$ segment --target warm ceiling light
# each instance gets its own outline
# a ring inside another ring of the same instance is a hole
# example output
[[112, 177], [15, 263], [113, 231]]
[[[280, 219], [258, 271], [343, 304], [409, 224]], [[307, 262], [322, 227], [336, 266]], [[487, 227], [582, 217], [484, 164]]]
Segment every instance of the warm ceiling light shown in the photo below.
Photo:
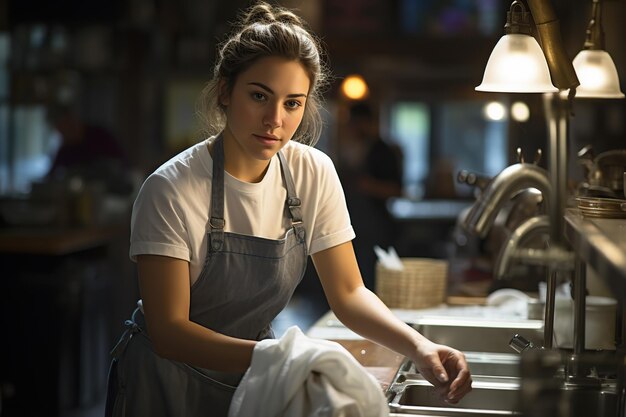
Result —
[[617, 70], [611, 56], [605, 51], [604, 40], [604, 34], [601, 19], [601, 4], [599, 0], [593, 0], [592, 9], [592, 15], [586, 33], [586, 38], [583, 48], [573, 60], [573, 65], [580, 81], [580, 85], [576, 91], [576, 97], [587, 98], [624, 98], [624, 94], [621, 92]]
[[506, 109], [504, 105], [499, 102], [494, 101], [487, 103], [484, 107], [483, 112], [485, 117], [489, 120], [494, 121], [501, 121], [505, 119], [506, 115]]
[[611, 57], [606, 51], [600, 50], [581, 50], [573, 61], [574, 68], [581, 83], [576, 92], [576, 97], [587, 98], [624, 98], [625, 96], [620, 89], [619, 79], [616, 67]]
[[507, 22], [505, 26], [506, 34], [499, 40], [491, 54], [487, 64], [482, 82], [476, 89], [477, 91], [527, 93], [542, 93], [559, 91], [552, 85], [549, 68], [542, 50], [538, 43], [531, 35], [530, 14], [521, 2], [515, 0], [511, 5], [510, 10], [507, 14]]
[[366, 98], [369, 92], [367, 85], [365, 81], [362, 76], [358, 75], [348, 75], [344, 80], [341, 86], [341, 90], [344, 95], [348, 98], [354, 100], [360, 100]]
[[529, 119], [530, 115], [530, 110], [527, 104], [523, 102], [519, 101], [513, 103], [511, 107], [511, 116], [515, 121], [520, 122], [525, 122]]

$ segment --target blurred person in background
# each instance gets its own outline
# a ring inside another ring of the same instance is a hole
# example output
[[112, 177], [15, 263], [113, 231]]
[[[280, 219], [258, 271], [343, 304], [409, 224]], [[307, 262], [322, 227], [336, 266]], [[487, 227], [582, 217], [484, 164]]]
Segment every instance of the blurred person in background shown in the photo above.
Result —
[[61, 142], [55, 155], [48, 175], [52, 177], [71, 174], [75, 172], [82, 173], [96, 170], [103, 165], [111, 164], [116, 165], [120, 168], [126, 168], [128, 164], [125, 153], [116, 138], [107, 128], [86, 122], [82, 119], [74, 105], [68, 104], [54, 104], [48, 110], [48, 120], [50, 124], [59, 134]]
[[376, 245], [386, 248], [393, 244], [398, 231], [396, 224], [387, 208], [388, 198], [403, 196], [403, 155], [399, 146], [387, 142], [380, 136], [377, 118], [371, 105], [363, 100], [350, 105], [348, 124], [351, 143], [344, 151], [344, 155], [351, 160], [339, 173], [345, 185], [347, 203], [350, 211], [352, 223], [357, 235], [353, 243], [365, 285], [373, 291], [375, 287], [375, 270], [376, 258], [373, 248]]
[[113, 133], [107, 128], [98, 124], [87, 122], [80, 116], [77, 102], [59, 104], [55, 103], [48, 108], [47, 116], [48, 122], [57, 133], [60, 142], [57, 150], [52, 159], [51, 167], [44, 181], [44, 185], [32, 189], [39, 194], [52, 187], [46, 187], [45, 183], [60, 184], [66, 198], [72, 199], [71, 194], [80, 196], [74, 203], [69, 205], [69, 223], [82, 225], [98, 223], [126, 222], [134, 198], [144, 176], [129, 163], [126, 153]]

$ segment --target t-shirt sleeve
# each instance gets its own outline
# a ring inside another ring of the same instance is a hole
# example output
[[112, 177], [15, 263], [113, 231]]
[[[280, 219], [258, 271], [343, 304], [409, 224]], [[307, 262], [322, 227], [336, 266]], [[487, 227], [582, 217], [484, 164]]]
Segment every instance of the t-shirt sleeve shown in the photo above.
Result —
[[317, 166], [316, 178], [319, 178], [318, 187], [319, 193], [317, 207], [309, 252], [311, 255], [318, 252], [354, 239], [355, 233], [351, 223], [350, 218], [342, 185], [332, 160], [327, 155], [322, 154], [318, 161]]
[[130, 258], [135, 262], [137, 255], [146, 254], [166, 256], [190, 261], [190, 247], [184, 212], [180, 204], [181, 199], [175, 187], [168, 179], [156, 174], [151, 174], [143, 184], [134, 203], [131, 219]]

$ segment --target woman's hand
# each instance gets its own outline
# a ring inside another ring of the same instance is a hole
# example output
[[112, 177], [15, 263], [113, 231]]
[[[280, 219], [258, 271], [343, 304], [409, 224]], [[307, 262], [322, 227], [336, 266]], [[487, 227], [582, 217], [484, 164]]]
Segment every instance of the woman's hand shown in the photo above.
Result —
[[444, 401], [451, 403], [456, 403], [473, 388], [471, 387], [472, 381], [469, 369], [463, 353], [444, 345], [436, 344], [424, 338], [419, 345], [416, 354], [412, 359], [417, 369], [424, 377], [428, 381], [434, 386], [436, 391]]

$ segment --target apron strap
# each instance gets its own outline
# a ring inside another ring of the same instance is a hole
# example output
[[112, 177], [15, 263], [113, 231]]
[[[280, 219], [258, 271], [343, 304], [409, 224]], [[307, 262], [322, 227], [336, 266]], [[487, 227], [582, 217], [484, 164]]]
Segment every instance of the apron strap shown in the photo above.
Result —
[[126, 349], [127, 345], [135, 334], [143, 332], [140, 326], [137, 322], [136, 316], [140, 310], [138, 306], [133, 313], [130, 320], [126, 320], [124, 324], [127, 328], [125, 332], [122, 335], [119, 340], [110, 353], [113, 359], [119, 359]]
[[300, 242], [304, 241], [305, 235], [305, 230], [302, 221], [301, 200], [297, 197], [295, 187], [294, 181], [285, 158], [281, 151], [279, 151], [278, 155], [281, 167], [281, 171], [287, 190], [287, 197], [286, 202], [291, 218], [293, 227]]
[[223, 137], [221, 133], [215, 140], [213, 150], [212, 187], [210, 216], [209, 225], [211, 230], [210, 237], [210, 243], [212, 251], [220, 251], [223, 245], [224, 239], [224, 229], [225, 225], [224, 212], [224, 160]]
[[[212, 251], [219, 251], [223, 247], [225, 222], [224, 213], [224, 160], [223, 137], [221, 133], [215, 140], [213, 148], [213, 157], [211, 201], [211, 206], [209, 224], [211, 232], [210, 237], [210, 243]], [[281, 172], [287, 191], [287, 197], [286, 204], [288, 208], [294, 229], [300, 241], [304, 241], [305, 235], [304, 226], [302, 222], [301, 201], [296, 195], [295, 186], [294, 182], [284, 155], [279, 150], [278, 155], [281, 168]]]

